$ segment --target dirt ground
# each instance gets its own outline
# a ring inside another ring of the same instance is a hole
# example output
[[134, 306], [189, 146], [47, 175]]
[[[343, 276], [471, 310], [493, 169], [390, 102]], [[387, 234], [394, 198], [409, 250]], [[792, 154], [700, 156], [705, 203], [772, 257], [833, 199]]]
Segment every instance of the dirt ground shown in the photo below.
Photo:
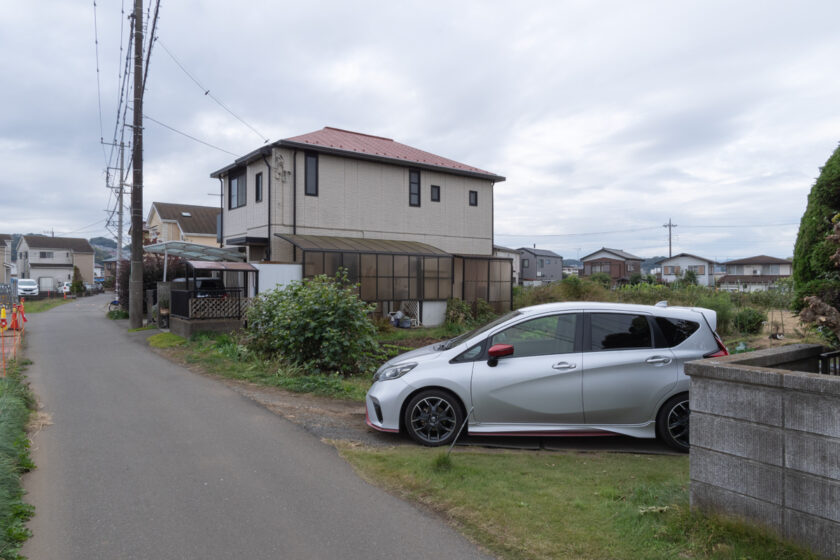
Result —
[[767, 313], [768, 319], [764, 326], [761, 334], [749, 339], [749, 348], [761, 349], [803, 342], [811, 341], [807, 328], [802, 323], [797, 315], [788, 310], [774, 310]]

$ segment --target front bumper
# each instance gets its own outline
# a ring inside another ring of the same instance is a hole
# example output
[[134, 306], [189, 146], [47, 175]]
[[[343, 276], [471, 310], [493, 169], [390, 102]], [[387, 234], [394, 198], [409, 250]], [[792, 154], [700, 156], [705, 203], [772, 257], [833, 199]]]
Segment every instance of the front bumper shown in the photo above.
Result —
[[399, 432], [400, 426], [400, 416], [402, 404], [411, 392], [414, 389], [401, 379], [375, 382], [368, 392], [366, 398], [366, 420], [368, 425], [380, 431], [393, 432]]

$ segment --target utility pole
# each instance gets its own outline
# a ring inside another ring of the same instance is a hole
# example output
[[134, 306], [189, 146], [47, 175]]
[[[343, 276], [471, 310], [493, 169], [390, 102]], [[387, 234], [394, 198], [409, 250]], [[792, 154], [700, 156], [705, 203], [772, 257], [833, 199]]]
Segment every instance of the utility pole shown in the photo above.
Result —
[[669, 258], [673, 257], [672, 252], [672, 229], [679, 226], [672, 223], [669, 217], [669, 222], [661, 227], [668, 227], [669, 247]]
[[118, 242], [115, 282], [117, 298], [118, 298], [122, 270], [123, 244], [123, 222], [124, 206], [123, 199], [125, 182], [124, 181], [124, 151], [125, 145], [121, 140], [120, 145], [120, 157], [119, 180], [118, 205], [118, 227], [117, 244]]
[[143, 0], [134, 0], [134, 45], [135, 49], [134, 66], [133, 141], [133, 178], [131, 194], [131, 264], [129, 284], [129, 323], [131, 328], [142, 328], [143, 314], [143, 261], [142, 257], [143, 245], [142, 211], [143, 207], [142, 187], [143, 183], [143, 126], [142, 109], [143, 87]]

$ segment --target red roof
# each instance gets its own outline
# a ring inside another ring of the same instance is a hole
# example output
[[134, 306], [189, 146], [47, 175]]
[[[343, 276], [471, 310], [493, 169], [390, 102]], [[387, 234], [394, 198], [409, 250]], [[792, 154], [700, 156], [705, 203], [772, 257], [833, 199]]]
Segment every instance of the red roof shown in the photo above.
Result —
[[306, 134], [281, 140], [281, 144], [287, 143], [306, 144], [318, 148], [325, 148], [331, 151], [344, 151], [353, 154], [362, 154], [376, 158], [389, 159], [458, 171], [489, 176], [503, 182], [504, 178], [484, 170], [458, 162], [397, 142], [392, 139], [355, 132], [330, 127], [326, 127], [321, 130]]

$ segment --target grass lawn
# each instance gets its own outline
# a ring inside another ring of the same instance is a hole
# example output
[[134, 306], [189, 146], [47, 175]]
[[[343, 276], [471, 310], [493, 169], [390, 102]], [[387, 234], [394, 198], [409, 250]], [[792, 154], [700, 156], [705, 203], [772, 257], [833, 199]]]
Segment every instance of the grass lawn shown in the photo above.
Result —
[[53, 299], [30, 300], [24, 302], [25, 313], [37, 313], [44, 312], [74, 300], [68, 299], [66, 300], [62, 298], [51, 298]]
[[410, 446], [374, 450], [346, 446], [339, 450], [366, 480], [440, 512], [468, 536], [504, 559], [694, 559], [803, 559], [815, 556], [740, 523], [688, 512], [688, 457], [680, 457], [601, 453], [566, 453], [458, 450], [447, 459], [442, 451]]

